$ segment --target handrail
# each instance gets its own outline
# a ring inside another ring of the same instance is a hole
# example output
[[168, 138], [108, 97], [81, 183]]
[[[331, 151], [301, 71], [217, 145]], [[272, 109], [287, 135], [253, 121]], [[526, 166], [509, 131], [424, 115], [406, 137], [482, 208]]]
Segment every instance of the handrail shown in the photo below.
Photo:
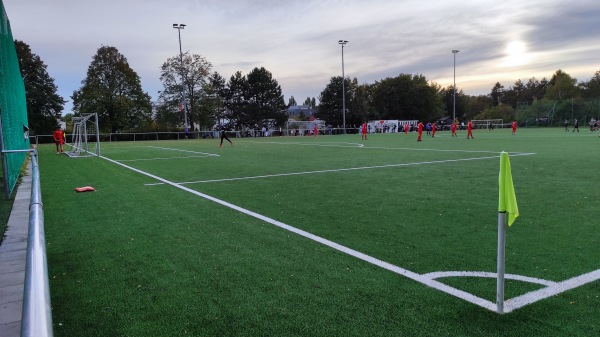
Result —
[[32, 185], [31, 198], [29, 210], [29, 230], [27, 250], [23, 305], [21, 328], [21, 337], [53, 337], [49, 284], [45, 243], [43, 207], [41, 193], [37, 151], [31, 149]]

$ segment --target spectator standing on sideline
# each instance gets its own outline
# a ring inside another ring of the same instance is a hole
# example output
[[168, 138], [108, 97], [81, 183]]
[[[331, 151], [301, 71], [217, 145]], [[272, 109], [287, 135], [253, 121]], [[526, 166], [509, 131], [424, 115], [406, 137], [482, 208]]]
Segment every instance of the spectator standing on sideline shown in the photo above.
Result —
[[471, 138], [472, 139], [474, 138], [472, 133], [472, 129], [473, 127], [472, 121], [469, 121], [467, 125], [467, 129], [468, 133], [467, 135], [467, 139]]
[[59, 127], [57, 127], [55, 131], [53, 133], [53, 138], [56, 145], [57, 154], [63, 153], [63, 145], [65, 142], [65, 135], [63, 130]]

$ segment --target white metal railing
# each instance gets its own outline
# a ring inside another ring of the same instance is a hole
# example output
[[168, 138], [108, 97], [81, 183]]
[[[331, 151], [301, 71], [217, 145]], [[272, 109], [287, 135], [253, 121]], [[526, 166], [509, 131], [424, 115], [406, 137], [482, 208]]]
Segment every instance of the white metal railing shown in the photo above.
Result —
[[32, 182], [31, 199], [29, 209], [29, 229], [26, 259], [26, 264], [21, 331], [21, 337], [53, 337], [49, 284], [44, 228], [43, 204], [42, 204], [37, 150], [31, 150]]

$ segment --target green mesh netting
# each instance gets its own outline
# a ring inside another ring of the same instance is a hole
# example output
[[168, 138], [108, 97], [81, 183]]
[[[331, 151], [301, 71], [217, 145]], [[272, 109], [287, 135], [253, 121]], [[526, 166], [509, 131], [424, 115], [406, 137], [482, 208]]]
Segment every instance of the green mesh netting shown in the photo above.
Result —
[[[0, 107], [1, 137], [3, 150], [18, 150], [29, 149], [30, 146], [28, 134], [25, 130], [28, 126], [25, 91], [24, 84], [22, 79], [9, 21], [5, 11], [3, 2], [0, 0], [1, 11], [0, 32]], [[17, 182], [21, 168], [26, 158], [26, 153], [21, 152], [19, 153], [7, 153], [3, 155], [3, 189], [10, 196]]]

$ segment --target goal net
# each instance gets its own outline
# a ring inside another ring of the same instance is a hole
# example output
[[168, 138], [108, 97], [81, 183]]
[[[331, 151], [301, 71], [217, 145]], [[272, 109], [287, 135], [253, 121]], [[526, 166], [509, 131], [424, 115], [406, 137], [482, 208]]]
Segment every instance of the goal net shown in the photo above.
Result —
[[98, 117], [96, 113], [72, 118], [73, 126], [72, 143], [66, 145], [70, 146], [70, 148], [66, 153], [69, 157], [79, 157], [100, 156], [100, 145], [99, 136]]
[[504, 119], [486, 119], [484, 120], [472, 120], [472, 122], [474, 126], [474, 128], [479, 129], [493, 129], [502, 128], [504, 127], [503, 120]]

